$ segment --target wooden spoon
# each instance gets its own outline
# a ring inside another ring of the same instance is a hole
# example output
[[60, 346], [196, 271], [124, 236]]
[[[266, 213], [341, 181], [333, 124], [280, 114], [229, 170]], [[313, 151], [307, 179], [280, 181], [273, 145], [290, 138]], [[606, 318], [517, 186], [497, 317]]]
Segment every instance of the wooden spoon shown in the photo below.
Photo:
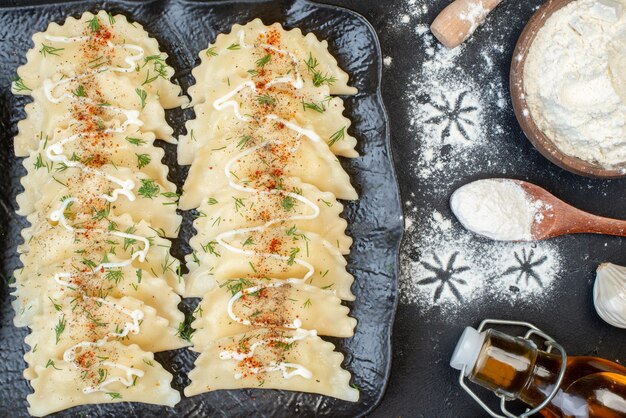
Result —
[[[531, 233], [533, 240], [542, 240], [569, 234], [587, 233], [620, 236], [626, 236], [626, 221], [607, 218], [598, 216], [582, 211], [559, 199], [541, 187], [528, 182], [515, 180], [525, 191], [532, 201], [540, 201], [544, 203], [538, 211], [542, 216], [535, 216], [535, 221], [532, 226]], [[538, 223], [537, 219], [542, 219]]]
[[482, 24], [486, 17], [502, 0], [456, 0], [449, 5], [436, 17], [431, 26], [431, 31], [438, 40], [448, 48], [452, 49], [458, 46], [471, 36], [478, 26]]

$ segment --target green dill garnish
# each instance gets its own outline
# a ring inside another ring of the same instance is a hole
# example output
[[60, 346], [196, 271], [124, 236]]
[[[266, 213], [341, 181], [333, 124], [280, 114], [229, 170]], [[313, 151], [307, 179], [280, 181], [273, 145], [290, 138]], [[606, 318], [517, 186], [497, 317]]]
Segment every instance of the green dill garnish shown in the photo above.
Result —
[[268, 54], [264, 56], [256, 61], [256, 66], [259, 67], [263, 67], [268, 64], [271, 60], [271, 54]]
[[305, 63], [307, 67], [308, 72], [312, 75], [312, 81], [315, 87], [319, 87], [325, 84], [330, 86], [338, 80], [336, 78], [327, 74], [322, 75], [322, 73], [317, 70], [318, 62], [310, 52], [309, 58]]
[[37, 170], [46, 166], [47, 165], [43, 162], [42, 155], [38, 153], [36, 159], [34, 163], [34, 168]]
[[56, 344], [58, 344], [60, 340], [61, 335], [64, 331], [66, 326], [66, 323], [64, 315], [61, 315], [56, 326], [55, 325]]
[[144, 90], [139, 88], [136, 88], [136, 93], [139, 97], [141, 101], [141, 108], [144, 109], [146, 104], [147, 94], [148, 93]]
[[234, 43], [227, 47], [228, 50], [239, 50], [240, 48], [240, 44], [238, 43]]
[[214, 205], [218, 203], [218, 201], [214, 198], [212, 197], [207, 200], [208, 205]]
[[118, 399], [122, 399], [122, 397], [120, 393], [114, 392], [105, 392], [106, 394], [110, 396], [111, 400]]
[[94, 69], [104, 65], [108, 63], [108, 61], [104, 56], [100, 56], [88, 62], [89, 67]]
[[113, 282], [117, 285], [123, 277], [123, 271], [120, 269], [116, 269], [114, 270], [107, 270], [107, 272], [105, 275], [105, 279], [109, 281]]
[[98, 379], [97, 383], [99, 384], [105, 381], [108, 376], [108, 370], [99, 368], [98, 371]]
[[200, 245], [205, 253], [209, 253], [218, 257], [222, 256], [215, 250], [215, 246], [219, 243], [216, 241], [211, 241], [204, 245]]
[[75, 91], [72, 91], [72, 94], [77, 97], [85, 97], [85, 92], [84, 87], [83, 85], [79, 85]]
[[256, 70], [253, 69], [251, 70], [246, 71], [253, 77], [257, 76], [260, 73]]
[[52, 303], [56, 311], [61, 311], [61, 305], [56, 303], [49, 295], [48, 298]]
[[329, 86], [333, 84], [338, 80], [334, 76], [323, 75], [319, 72], [315, 72], [313, 75], [313, 82], [314, 86], [319, 87], [324, 84], [328, 84]]
[[12, 80], [13, 84], [13, 89], [18, 92], [23, 91], [31, 91], [33, 90], [28, 87], [27, 87], [21, 77], [17, 76]]
[[250, 245], [254, 245], [254, 242], [252, 237], [251, 236], [247, 238], [242, 244], [244, 246]]
[[111, 12], [107, 12], [109, 23], [112, 27], [116, 22], [115, 19]]
[[289, 211], [293, 209], [296, 204], [296, 199], [288, 195], [285, 195], [282, 200], [281, 205], [286, 211]]
[[238, 148], [243, 149], [248, 143], [252, 138], [252, 137], [248, 135], [244, 135], [238, 143], [237, 146]]
[[216, 56], [219, 54], [216, 51], [216, 47], [212, 46], [214, 47], [209, 47], [205, 52], [207, 57]]
[[92, 207], [92, 219], [98, 221], [105, 219], [109, 216], [110, 212], [110, 203], [107, 203], [109, 204], [105, 207], [101, 209], [97, 209], [94, 207]]
[[[124, 242], [123, 247], [124, 251], [125, 251], [130, 247], [136, 244], [137, 240], [132, 238], [124, 238]], [[123, 231], [127, 234], [132, 234], [135, 232], [135, 228], [132, 226]]]
[[149, 154], [135, 154], [137, 157], [137, 165], [138, 169], [141, 169], [151, 163], [151, 158]]
[[57, 370], [63, 370], [55, 366], [55, 362], [51, 359], [49, 359], [46, 364], [45, 368], [52, 367]]
[[164, 205], [171, 204], [176, 204], [178, 201], [180, 197], [180, 196], [178, 193], [174, 192], [165, 192], [161, 193], [162, 196], [169, 199], [173, 199], [173, 202], [168, 203], [164, 203]]
[[234, 296], [245, 288], [251, 287], [255, 284], [253, 282], [245, 278], [240, 278], [236, 279], [231, 279], [223, 283], [218, 287], [222, 288], [225, 287], [231, 292], [232, 296]]
[[245, 207], [244, 198], [237, 198], [233, 196], [235, 211], [238, 212], [240, 208], [241, 208]]
[[310, 299], [306, 299], [306, 300], [302, 306], [304, 308], [309, 308], [311, 305], [312, 307], [312, 303]]
[[290, 266], [294, 264], [297, 255], [300, 251], [300, 248], [291, 248], [289, 257], [287, 263]]
[[337, 142], [345, 138], [345, 127], [343, 127], [337, 131], [330, 137], [328, 142], [328, 146], [331, 147]]
[[191, 342], [191, 337], [195, 330], [191, 326], [191, 322], [194, 320], [193, 315], [185, 318], [186, 319], [179, 323], [176, 335], [180, 338], [188, 342]]
[[81, 260], [81, 263], [93, 270], [96, 266], [97, 268], [97, 264], [91, 260], [86, 258], [85, 258]]
[[163, 262], [161, 264], [162, 273], [165, 274], [167, 270], [168, 271], [175, 272], [175, 271], [172, 267], [177, 261], [177, 259], [173, 258], [172, 258], [170, 262], [170, 257], [168, 252]]
[[126, 140], [130, 143], [134, 145], [138, 146], [146, 144], [146, 141], [142, 139], [138, 138], [126, 137]]
[[319, 113], [323, 113], [326, 109], [323, 103], [318, 104], [313, 102], [305, 102], [303, 98], [302, 101], [302, 105], [304, 110], [310, 109], [315, 111]]
[[87, 22], [88, 24], [88, 26], [92, 33], [98, 32], [100, 30], [101, 26], [101, 25], [97, 16], [95, 16]]
[[160, 189], [159, 185], [157, 185], [155, 181], [151, 179], [141, 179], [141, 185], [137, 192], [141, 196], [145, 198], [153, 199], [155, 197], [160, 193]]
[[319, 200], [321, 200], [326, 206], [331, 207], [334, 205], [330, 202], [320, 198]]
[[146, 74], [146, 77], [142, 85], [148, 84], [154, 81], [160, 77], [167, 80], [167, 69], [168, 67], [164, 58], [159, 54], [151, 55], [145, 58], [144, 59], [144, 64], [142, 68], [151, 63], [153, 66], [154, 75], [151, 78], [149, 69]]
[[60, 56], [59, 52], [64, 50], [64, 48], [55, 48], [51, 46], [44, 44], [42, 44], [42, 48], [38, 51], [45, 57], [48, 55], [53, 55]]
[[158, 74], [152, 77], [150, 77], [150, 73], [149, 69], [146, 73], [146, 77], [143, 83], [142, 82], [142, 86], [146, 84], [148, 84], [154, 81], [158, 78]]
[[296, 341], [289, 343], [282, 341], [276, 341], [275, 346], [279, 348], [281, 348], [285, 351], [287, 351], [291, 349], [295, 343]]
[[272, 97], [267, 93], [258, 96], [257, 99], [259, 103], [259, 104], [266, 105], [270, 106], [275, 104], [276, 100], [276, 99]]
[[150, 360], [143, 359], [143, 362], [149, 366], [152, 367], [154, 367], [154, 362]]

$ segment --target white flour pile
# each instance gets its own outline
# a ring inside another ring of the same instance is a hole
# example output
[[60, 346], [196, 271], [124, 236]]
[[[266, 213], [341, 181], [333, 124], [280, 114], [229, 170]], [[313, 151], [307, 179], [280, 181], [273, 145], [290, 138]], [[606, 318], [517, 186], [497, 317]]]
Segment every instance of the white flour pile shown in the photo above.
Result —
[[[465, 45], [450, 51], [439, 44], [431, 34], [428, 25], [440, 10], [434, 8], [431, 2], [405, 0], [404, 5], [398, 5], [389, 30], [399, 31], [402, 37], [411, 30], [417, 58], [403, 100], [409, 112], [415, 154], [403, 156], [404, 161], [410, 161], [410, 171], [416, 188], [405, 203], [406, 225], [405, 238], [401, 256], [401, 303], [417, 305], [422, 311], [436, 307], [450, 319], [470, 302], [490, 298], [502, 303], [542, 300], [561, 272], [561, 258], [557, 247], [550, 242], [530, 243], [497, 242], [482, 238], [464, 229], [450, 212], [448, 202], [452, 193], [478, 175], [490, 172], [496, 177], [507, 177], [514, 164], [511, 126], [499, 125], [502, 112], [510, 107], [507, 76], [500, 73], [499, 68], [510, 60], [508, 42], [507, 17], [500, 16], [500, 22], [490, 19], [477, 30], [476, 36], [488, 36], [467, 55]], [[509, 3], [506, 10], [522, 7], [522, 3]], [[405, 57], [388, 52], [397, 61]]]
[[470, 231], [495, 240], [506, 241], [528, 241], [532, 239], [532, 227], [536, 220], [541, 222], [541, 215], [539, 211], [543, 205], [541, 201], [531, 200], [526, 192], [519, 184], [507, 179], [487, 179], [473, 182], [462, 186], [453, 193], [450, 200], [450, 205], [453, 213], [464, 227]]
[[609, 167], [626, 162], [626, 50], [623, 46], [626, 42], [626, 0], [579, 0], [571, 3], [554, 13], [538, 33], [529, 51], [524, 71], [524, 84], [530, 113], [540, 129], [565, 153]]

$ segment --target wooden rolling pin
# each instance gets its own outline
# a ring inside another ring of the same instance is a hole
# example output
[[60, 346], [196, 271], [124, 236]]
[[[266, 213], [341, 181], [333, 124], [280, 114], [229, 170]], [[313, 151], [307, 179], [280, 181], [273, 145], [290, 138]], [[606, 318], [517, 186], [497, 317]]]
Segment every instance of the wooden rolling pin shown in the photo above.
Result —
[[484, 21], [486, 17], [502, 0], [456, 0], [446, 7], [436, 18], [431, 26], [431, 30], [434, 35], [442, 44], [451, 49], [458, 46], [471, 36], [478, 26]]

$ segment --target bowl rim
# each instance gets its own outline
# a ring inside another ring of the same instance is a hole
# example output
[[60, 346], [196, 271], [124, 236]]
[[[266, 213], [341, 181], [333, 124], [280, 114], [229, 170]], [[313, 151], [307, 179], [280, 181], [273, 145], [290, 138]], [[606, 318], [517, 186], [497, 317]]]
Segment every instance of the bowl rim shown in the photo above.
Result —
[[626, 176], [626, 168], [606, 168], [597, 163], [593, 163], [565, 153], [558, 148], [536, 124], [526, 100], [526, 95], [524, 87], [524, 68], [529, 50], [537, 34], [551, 15], [574, 0], [547, 0], [533, 15], [527, 23], [519, 37], [514, 50], [510, 69], [509, 86], [513, 109], [518, 122], [528, 140], [543, 156], [556, 165], [574, 174], [592, 178], [620, 178]]

